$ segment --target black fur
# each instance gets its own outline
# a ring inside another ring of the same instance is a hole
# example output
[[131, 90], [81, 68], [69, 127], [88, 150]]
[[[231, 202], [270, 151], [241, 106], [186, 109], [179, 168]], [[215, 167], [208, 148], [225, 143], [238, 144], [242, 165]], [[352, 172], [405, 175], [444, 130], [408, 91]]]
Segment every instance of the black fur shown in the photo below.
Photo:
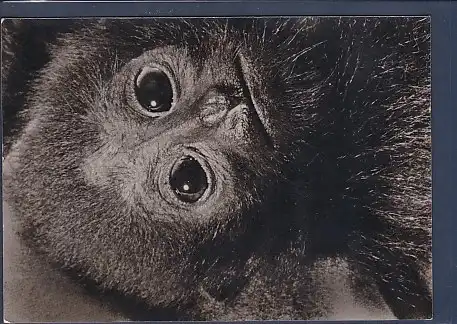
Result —
[[[378, 293], [397, 318], [426, 318], [431, 316], [430, 266], [431, 252], [430, 31], [428, 18], [346, 18], [268, 19], [170, 19], [55, 21], [33, 23], [53, 32], [44, 39], [28, 20], [14, 27], [29, 38], [9, 37], [2, 48], [20, 74], [5, 70], [2, 80], [6, 95], [17, 94], [3, 103], [5, 136], [20, 134], [7, 157], [13, 169], [4, 177], [5, 198], [22, 224], [21, 238], [49, 260], [100, 292], [127, 298], [148, 312], [131, 311], [142, 319], [208, 319], [279, 318], [306, 319], [330, 317], [331, 308], [322, 273], [338, 270], [347, 273], [358, 304], [378, 304]], [[163, 56], [173, 60], [184, 98], [174, 113], [157, 121], [146, 118], [127, 108], [123, 81], [131, 60], [157, 48], [165, 48]], [[246, 59], [247, 76], [255, 85], [254, 100], [267, 111], [268, 123], [265, 132], [254, 122], [241, 139], [228, 128], [223, 132], [197, 124], [198, 98], [214, 85], [225, 85], [237, 77], [230, 75], [240, 53]], [[170, 206], [157, 195], [155, 178], [180, 145], [202, 145], [221, 185], [221, 194], [200, 209]], [[37, 41], [39, 54], [35, 57], [28, 55]], [[4, 25], [2, 31], [15, 28]]]

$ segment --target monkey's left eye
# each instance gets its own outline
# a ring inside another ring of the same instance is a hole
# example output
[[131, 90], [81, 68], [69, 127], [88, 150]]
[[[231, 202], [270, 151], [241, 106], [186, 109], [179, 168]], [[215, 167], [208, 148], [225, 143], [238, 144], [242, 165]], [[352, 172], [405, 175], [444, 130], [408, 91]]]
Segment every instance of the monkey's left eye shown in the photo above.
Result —
[[158, 116], [171, 110], [174, 102], [174, 89], [172, 81], [168, 74], [159, 68], [153, 67], [144, 67], [135, 78], [135, 96], [142, 109], [143, 114], [153, 117]]

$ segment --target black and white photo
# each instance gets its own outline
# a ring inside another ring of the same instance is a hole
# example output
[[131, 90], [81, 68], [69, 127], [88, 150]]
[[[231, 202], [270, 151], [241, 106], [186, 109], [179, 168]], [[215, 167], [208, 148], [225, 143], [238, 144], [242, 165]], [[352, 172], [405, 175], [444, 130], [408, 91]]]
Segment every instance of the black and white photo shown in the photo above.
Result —
[[2, 20], [3, 202], [4, 246], [4, 319], [13, 322], [156, 320], [318, 320], [429, 319], [432, 315], [431, 242], [432, 238], [430, 17], [349, 17], [318, 17], [7, 19]]

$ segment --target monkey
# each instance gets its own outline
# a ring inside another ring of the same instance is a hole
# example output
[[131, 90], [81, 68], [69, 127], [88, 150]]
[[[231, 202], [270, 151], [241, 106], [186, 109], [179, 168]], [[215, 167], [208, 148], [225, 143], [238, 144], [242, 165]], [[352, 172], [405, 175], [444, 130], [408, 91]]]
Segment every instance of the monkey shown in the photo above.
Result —
[[[2, 104], [4, 133], [3, 191], [4, 221], [28, 258], [33, 258], [31, 277], [47, 274], [69, 286], [66, 292], [87, 297], [101, 319], [161, 320], [332, 319], [431, 318], [432, 312], [431, 257], [431, 132], [430, 23], [428, 17], [312, 17], [290, 18], [185, 18], [22, 20], [8, 19], [2, 23]], [[72, 305], [62, 305], [54, 319], [34, 311], [29, 320], [71, 320]], [[15, 294], [7, 283], [6, 301]], [[46, 296], [46, 285], [33, 291]], [[11, 262], [12, 274], [21, 267]]]

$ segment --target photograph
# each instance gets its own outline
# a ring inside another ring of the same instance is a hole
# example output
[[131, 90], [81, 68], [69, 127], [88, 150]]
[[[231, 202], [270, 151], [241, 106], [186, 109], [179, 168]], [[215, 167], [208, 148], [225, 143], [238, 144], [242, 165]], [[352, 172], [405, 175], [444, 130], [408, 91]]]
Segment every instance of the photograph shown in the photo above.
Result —
[[247, 16], [243, 17], [192, 17], [1, 19], [1, 104], [3, 123], [2, 168], [4, 319], [9, 322], [164, 321], [328, 320], [432, 319], [432, 186], [431, 95], [431, 39], [430, 16]]

